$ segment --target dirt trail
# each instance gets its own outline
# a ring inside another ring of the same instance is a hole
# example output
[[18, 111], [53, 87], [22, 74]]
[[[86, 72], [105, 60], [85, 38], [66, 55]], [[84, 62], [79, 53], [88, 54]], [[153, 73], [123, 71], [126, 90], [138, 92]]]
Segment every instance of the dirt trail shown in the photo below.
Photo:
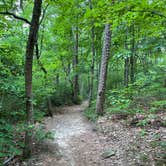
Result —
[[80, 134], [84, 133], [89, 130], [91, 130], [91, 126], [89, 123], [81, 113], [86, 107], [87, 106], [87, 102], [84, 102], [83, 104], [79, 106], [74, 106], [66, 107], [62, 108], [65, 110], [64, 114], [54, 116], [54, 118], [48, 120], [46, 126], [47, 129], [52, 131], [55, 132], [55, 144], [56, 142], [59, 146], [63, 148], [63, 147], [68, 146], [68, 143], [74, 135], [74, 137], [81, 135]]
[[76, 106], [64, 107], [64, 114], [54, 116], [54, 118], [47, 120], [46, 126], [47, 130], [54, 132], [55, 132], [55, 136], [54, 142], [58, 147], [59, 152], [60, 152], [61, 158], [59, 161], [55, 161], [50, 165], [59, 165], [74, 166], [78, 165], [75, 160], [75, 156], [72, 145], [72, 139], [75, 138], [80, 137], [80, 135], [87, 132], [91, 130], [91, 126], [89, 123], [81, 113], [87, 106], [88, 103], [86, 102], [85, 101], [82, 105], [78, 106]]
[[[150, 142], [155, 141], [155, 134], [160, 135], [160, 140], [164, 140], [166, 132], [165, 128], [161, 127], [157, 129], [151, 129], [147, 130], [147, 133], [143, 138], [140, 134], [141, 128], [133, 128], [126, 125], [126, 120], [113, 120], [106, 116], [99, 118], [95, 125], [90, 123], [84, 116], [82, 111], [87, 107], [88, 103], [84, 102], [82, 105], [72, 106], [68, 106], [63, 108], [63, 114], [56, 115], [52, 118], [46, 118], [45, 121], [46, 130], [54, 132], [54, 140], [44, 143], [37, 147], [39, 148], [39, 153], [32, 160], [27, 166], [160, 166], [154, 162], [155, 151], [149, 146]], [[108, 157], [103, 157], [103, 152], [107, 151], [111, 151], [112, 155]], [[162, 166], [166, 165], [160, 164]]]
[[69, 106], [63, 108], [64, 112], [63, 114], [56, 115], [52, 118], [48, 118], [45, 120], [46, 128], [46, 129], [55, 133], [54, 138], [54, 140], [47, 143], [47, 148], [49, 149], [46, 154], [46, 150], [44, 148], [43, 153], [41, 153], [38, 157], [38, 161], [32, 164], [34, 165], [45, 166], [94, 166], [101, 165], [100, 161], [101, 161], [100, 155], [103, 149], [100, 145], [100, 142], [96, 132], [92, 131], [94, 130], [91, 123], [83, 116], [82, 112], [88, 105], [87, 101], [82, 104], [83, 105]]

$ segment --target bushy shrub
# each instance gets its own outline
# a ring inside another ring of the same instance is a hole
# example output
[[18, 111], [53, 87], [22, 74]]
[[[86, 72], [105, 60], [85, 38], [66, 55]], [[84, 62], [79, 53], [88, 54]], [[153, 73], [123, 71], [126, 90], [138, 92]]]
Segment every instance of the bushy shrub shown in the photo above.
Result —
[[79, 95], [77, 101], [74, 101], [73, 96], [73, 92], [71, 86], [66, 84], [67, 83], [61, 83], [61, 84], [57, 86], [54, 92], [49, 95], [51, 96], [47, 96], [47, 98], [49, 97], [53, 106], [61, 106], [65, 105], [80, 104], [82, 100], [82, 97], [80, 96]]
[[9, 123], [11, 122], [6, 120], [0, 119], [0, 165], [2, 164], [5, 157], [10, 157], [22, 154], [22, 150], [24, 146], [23, 139], [23, 134], [24, 128], [22, 124], [16, 125]]
[[92, 101], [91, 106], [86, 109], [84, 113], [84, 114], [90, 121], [94, 122], [97, 120], [98, 114], [97, 116], [95, 105], [96, 107], [96, 102], [94, 101]]
[[[24, 88], [23, 77], [18, 76], [16, 77], [10, 76], [10, 78], [1, 78], [0, 83], [0, 165], [2, 165], [4, 161], [5, 160], [13, 156], [21, 155], [24, 145], [25, 122], [26, 116], [25, 110], [24, 93], [25, 95]], [[35, 122], [40, 121], [42, 120], [44, 113], [38, 109], [36, 107], [40, 108], [35, 103], [34, 114], [34, 118]], [[43, 134], [42, 137], [46, 136], [46, 134]], [[40, 132], [41, 136], [42, 132]], [[38, 100], [38, 98], [35, 99]]]
[[57, 88], [56, 86], [56, 90], [52, 93], [50, 97], [51, 99], [52, 104], [55, 106], [67, 105], [71, 105], [73, 103], [72, 98], [73, 98], [72, 91], [71, 87], [67, 85], [64, 83], [62, 84], [60, 84]]

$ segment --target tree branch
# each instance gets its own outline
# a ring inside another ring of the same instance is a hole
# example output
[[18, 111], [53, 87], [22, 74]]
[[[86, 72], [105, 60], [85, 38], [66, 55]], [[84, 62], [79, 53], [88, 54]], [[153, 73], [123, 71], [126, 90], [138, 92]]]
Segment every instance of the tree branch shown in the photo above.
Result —
[[158, 12], [159, 11], [147, 10], [128, 10], [131, 12], [146, 12], [150, 13], [154, 15], [157, 15], [161, 17], [166, 18], [166, 15], [163, 14]]
[[37, 41], [35, 45], [36, 49], [36, 55], [38, 64], [43, 72], [44, 72], [45, 76], [47, 74], [47, 70], [46, 70], [40, 60], [39, 50]]
[[13, 156], [9, 157], [5, 162], [4, 160], [3, 165], [8, 165], [9, 162], [14, 159], [15, 156]]
[[8, 15], [14, 17], [16, 19], [21, 20], [30, 25], [32, 23], [30, 21], [25, 18], [18, 16], [13, 13], [7, 11], [5, 12], [0, 12], [1, 15]]
[[[25, 18], [18, 16], [13, 13], [7, 11], [5, 12], [0, 12], [0, 14], [4, 15], [8, 15], [14, 17], [16, 19], [23, 21], [28, 24], [31, 25], [31, 22], [29, 21]], [[47, 74], [47, 72], [45, 68], [43, 66], [39, 58], [40, 58], [38, 46], [38, 45], [37, 41], [35, 45], [36, 47], [36, 55], [38, 63], [41, 68], [42, 71], [46, 74]], [[41, 23], [44, 17], [46, 10], [48, 6], [49, 5], [47, 5], [43, 12], [43, 16], [40, 22]]]
[[157, 15], [161, 17], [162, 17], [166, 18], [166, 15], [163, 14], [156, 11], [151, 11], [152, 14]]
[[45, 16], [47, 8], [48, 8], [49, 4], [47, 4], [45, 8], [44, 7], [42, 17], [39, 24], [41, 24]]

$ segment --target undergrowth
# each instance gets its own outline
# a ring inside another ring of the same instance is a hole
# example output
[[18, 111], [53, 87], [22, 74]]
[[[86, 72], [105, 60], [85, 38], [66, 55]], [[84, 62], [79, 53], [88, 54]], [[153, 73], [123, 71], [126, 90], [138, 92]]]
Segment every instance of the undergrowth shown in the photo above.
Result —
[[[25, 106], [24, 97], [24, 86], [22, 83], [20, 86], [20, 77], [17, 77], [17, 79], [15, 79], [11, 76], [9, 81], [9, 78], [7, 82], [5, 78], [4, 78], [0, 80], [0, 165], [3, 165], [3, 162], [9, 158], [13, 156], [21, 156], [23, 151], [24, 146], [24, 142], [25, 132], [27, 130], [26, 121], [26, 115], [24, 107]], [[36, 101], [33, 101], [34, 105], [34, 119], [35, 123], [41, 122], [42, 121], [45, 114], [44, 112], [40, 110], [38, 102], [43, 99], [41, 95], [39, 95]], [[51, 133], [49, 133], [45, 132], [43, 128], [39, 126], [40, 127], [37, 127], [33, 126], [34, 136], [34, 140], [38, 142], [38, 141], [42, 141], [43, 139], [47, 139], [51, 138]]]
[[84, 114], [90, 121], [95, 122], [97, 120], [98, 116], [96, 113], [95, 109], [96, 103], [94, 100], [91, 104], [91, 106], [87, 108], [86, 109], [84, 112]]
[[[148, 76], [142, 73], [139, 73], [138, 76], [137, 80], [134, 84], [130, 84], [128, 85], [130, 86], [126, 87], [117, 88], [109, 90], [106, 91], [106, 96], [105, 113], [109, 115], [116, 114], [123, 114], [133, 116], [137, 114], [141, 114], [145, 115], [146, 118], [141, 123], [145, 125], [147, 120], [145, 120], [151, 118], [149, 117], [150, 113], [153, 118], [155, 114], [160, 112], [164, 112], [166, 109], [166, 87], [164, 87], [163, 80], [163, 73], [159, 74], [157, 72], [153, 71], [149, 71], [149, 75]], [[97, 119], [97, 116], [95, 110], [95, 102], [94, 100], [91, 106], [91, 107], [86, 110], [85, 114], [89, 119], [93, 121]]]

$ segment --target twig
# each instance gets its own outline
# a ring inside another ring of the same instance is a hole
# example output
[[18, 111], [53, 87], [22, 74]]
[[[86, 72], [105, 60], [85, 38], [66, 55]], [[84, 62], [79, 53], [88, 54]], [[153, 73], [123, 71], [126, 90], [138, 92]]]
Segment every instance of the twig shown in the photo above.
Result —
[[166, 162], [166, 160], [161, 158], [155, 158], [155, 160], [157, 160]]
[[13, 156], [9, 157], [5, 162], [4, 160], [3, 165], [8, 165], [9, 162], [14, 159], [15, 156]]

